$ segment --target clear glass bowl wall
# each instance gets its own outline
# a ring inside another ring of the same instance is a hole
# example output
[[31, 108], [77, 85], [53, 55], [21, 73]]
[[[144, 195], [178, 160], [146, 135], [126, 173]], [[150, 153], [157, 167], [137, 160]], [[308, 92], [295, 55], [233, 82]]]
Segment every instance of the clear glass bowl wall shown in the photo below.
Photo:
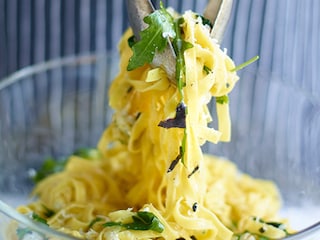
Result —
[[[79, 57], [73, 56], [51, 61], [21, 70], [10, 77], [0, 82], [0, 200], [14, 207], [26, 201], [33, 185], [30, 179], [30, 171], [38, 167], [46, 157], [59, 158], [70, 154], [79, 147], [94, 147], [113, 113], [108, 107], [108, 86], [118, 70], [118, 57], [114, 54], [106, 56], [89, 55]], [[254, 176], [273, 180], [277, 183], [283, 196], [284, 208], [283, 214], [291, 218], [294, 226], [299, 230], [312, 227], [305, 235], [294, 239], [317, 239], [309, 237], [315, 234], [319, 237], [320, 201], [320, 100], [293, 86], [288, 85], [271, 74], [262, 74], [253, 68], [239, 72], [241, 79], [230, 96], [232, 124], [232, 139], [231, 143], [207, 144], [203, 147], [204, 151], [227, 157], [236, 163], [242, 171]], [[0, 214], [0, 221], [9, 221], [10, 217]], [[213, 116], [215, 110], [212, 103]]]

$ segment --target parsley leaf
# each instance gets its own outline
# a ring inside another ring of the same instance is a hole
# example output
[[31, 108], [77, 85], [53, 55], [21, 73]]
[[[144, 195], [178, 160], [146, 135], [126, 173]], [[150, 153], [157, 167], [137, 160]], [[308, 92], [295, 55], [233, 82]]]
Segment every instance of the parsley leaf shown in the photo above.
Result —
[[103, 219], [104, 218], [97, 217], [91, 221], [88, 226], [89, 229], [93, 227], [93, 225], [94, 225], [98, 222], [102, 221]]
[[234, 234], [232, 240], [248, 239], [263, 240], [271, 240], [270, 238], [263, 236], [255, 234], [253, 234], [249, 232], [245, 231], [244, 233], [240, 233]]
[[45, 221], [47, 220], [41, 217], [37, 214], [36, 213], [32, 213], [32, 219], [38, 222], [42, 223], [46, 225], [48, 225], [47, 221]]
[[[41, 166], [32, 177], [32, 180], [36, 183], [40, 182], [42, 180], [50, 175], [54, 173], [61, 172], [65, 167], [68, 161], [69, 157], [61, 159], [55, 159], [51, 157], [47, 157], [49, 158], [46, 158]], [[96, 160], [101, 158], [101, 154], [98, 149], [94, 148], [80, 148], [74, 152], [73, 155], [89, 160]]]
[[203, 71], [207, 74], [211, 73], [212, 71], [208, 66], [204, 65], [203, 67]]
[[134, 214], [132, 217], [133, 222], [129, 223], [113, 222], [108, 222], [102, 225], [105, 227], [119, 226], [127, 229], [134, 230], [151, 230], [160, 233], [164, 231], [164, 227], [162, 223], [160, 221], [153, 213], [145, 211], [138, 211], [135, 216]]
[[202, 21], [203, 26], [204, 25], [208, 25], [212, 30], [213, 26], [213, 25], [210, 20], [201, 15], [197, 14], [196, 17], [200, 17]]
[[50, 158], [45, 159], [41, 167], [35, 174], [32, 178], [35, 183], [37, 183], [39, 182], [48, 176], [54, 173], [59, 172], [63, 170], [67, 162], [67, 159], [57, 160], [53, 158], [49, 157]]
[[216, 97], [216, 102], [220, 104], [227, 104], [229, 101], [229, 99], [227, 95], [222, 95], [224, 96]]
[[144, 18], [144, 22], [150, 25], [140, 33], [141, 40], [137, 42], [132, 45], [133, 54], [129, 61], [127, 68], [128, 72], [129, 71], [142, 66], [146, 63], [151, 63], [154, 57], [157, 52], [162, 52], [167, 46], [168, 42], [168, 38], [174, 38], [176, 34], [174, 30], [173, 18], [161, 4], [160, 9], [156, 10], [152, 13]]
[[45, 211], [44, 214], [47, 218], [52, 217], [55, 213], [55, 211], [49, 208], [44, 205], [42, 205]]
[[88, 160], [93, 160], [101, 158], [101, 155], [98, 149], [94, 148], [81, 148], [77, 150], [72, 154], [83, 158], [84, 158]]

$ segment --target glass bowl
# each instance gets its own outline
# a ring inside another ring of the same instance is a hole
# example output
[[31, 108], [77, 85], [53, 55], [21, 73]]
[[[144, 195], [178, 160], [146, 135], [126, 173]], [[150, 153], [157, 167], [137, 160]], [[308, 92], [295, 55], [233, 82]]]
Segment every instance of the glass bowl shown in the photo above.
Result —
[[[116, 54], [98, 55], [72, 56], [43, 63], [23, 69], [0, 82], [0, 234], [0, 239], [8, 239], [8, 226], [14, 226], [21, 231], [28, 231], [29, 239], [75, 239], [30, 221], [30, 219], [16, 212], [14, 208], [29, 201], [28, 197], [33, 185], [30, 175], [47, 157], [59, 158], [70, 155], [74, 150], [84, 147], [95, 147], [102, 132], [110, 120], [112, 112], [108, 107], [108, 87], [118, 70], [118, 58]], [[283, 196], [283, 206], [282, 215], [289, 218], [293, 228], [298, 230], [298, 234], [285, 238], [293, 240], [297, 239], [314, 240], [320, 238], [320, 108], [320, 100], [315, 97], [292, 86], [288, 86], [283, 82], [270, 74], [262, 74], [257, 70], [251, 68], [249, 72], [245, 70], [239, 72], [241, 79], [230, 96], [231, 114], [233, 125], [231, 142], [204, 146], [205, 151], [226, 157], [235, 162], [240, 170], [256, 177], [269, 179], [276, 182]]]

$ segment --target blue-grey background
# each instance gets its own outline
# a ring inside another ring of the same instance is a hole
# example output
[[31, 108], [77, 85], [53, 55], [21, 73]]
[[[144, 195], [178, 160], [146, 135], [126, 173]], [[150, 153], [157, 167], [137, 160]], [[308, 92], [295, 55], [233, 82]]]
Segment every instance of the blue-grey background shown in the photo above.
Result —
[[[16, 70], [28, 65], [61, 56], [96, 51], [101, 52], [116, 48], [119, 38], [128, 25], [124, 0], [0, 0], [0, 78], [5, 77]], [[227, 33], [222, 45], [228, 49], [230, 55], [235, 59], [236, 63], [240, 63], [256, 55], [260, 55], [260, 59], [257, 65], [260, 72], [271, 72], [281, 78], [291, 82], [311, 93], [319, 96], [320, 86], [319, 76], [320, 72], [319, 64], [320, 60], [320, 0], [234, 0], [234, 7]], [[201, 13], [207, 0], [168, 0], [164, 2], [166, 6], [172, 6], [179, 10], [193, 9]]]

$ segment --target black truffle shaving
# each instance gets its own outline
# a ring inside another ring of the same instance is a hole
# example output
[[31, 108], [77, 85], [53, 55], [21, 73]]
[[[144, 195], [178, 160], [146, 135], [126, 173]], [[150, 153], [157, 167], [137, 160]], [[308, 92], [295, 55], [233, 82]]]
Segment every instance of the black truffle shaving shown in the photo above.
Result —
[[173, 118], [168, 119], [160, 122], [158, 125], [159, 126], [165, 128], [186, 128], [186, 105], [182, 102], [180, 103], [179, 103], [176, 109], [176, 116]]

